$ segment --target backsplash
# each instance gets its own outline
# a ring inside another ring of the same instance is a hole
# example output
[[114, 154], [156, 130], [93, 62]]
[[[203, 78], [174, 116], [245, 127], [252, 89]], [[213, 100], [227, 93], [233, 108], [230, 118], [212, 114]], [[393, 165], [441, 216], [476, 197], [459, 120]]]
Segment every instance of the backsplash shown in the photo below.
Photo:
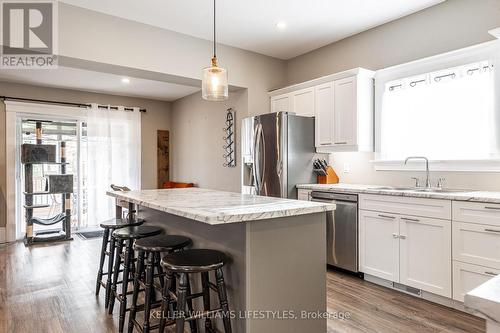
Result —
[[[370, 161], [374, 160], [374, 153], [357, 153], [335, 153], [329, 154], [329, 163], [333, 166], [339, 177], [341, 183], [376, 185], [410, 186], [414, 184], [411, 177], [419, 177], [422, 182], [425, 177], [425, 171], [376, 171], [373, 165]], [[495, 191], [500, 191], [500, 173], [494, 172], [453, 172], [433, 171], [430, 165], [430, 175], [433, 186], [439, 177], [445, 177], [444, 188], [468, 189]], [[348, 172], [343, 171], [347, 166]]]

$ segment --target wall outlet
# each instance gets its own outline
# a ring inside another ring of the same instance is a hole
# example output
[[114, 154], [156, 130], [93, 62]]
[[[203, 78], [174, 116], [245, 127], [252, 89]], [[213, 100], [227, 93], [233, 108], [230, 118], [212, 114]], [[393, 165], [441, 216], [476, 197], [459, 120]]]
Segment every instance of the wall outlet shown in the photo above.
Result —
[[348, 163], [344, 163], [343, 168], [343, 172], [346, 173], [350, 173], [350, 164]]

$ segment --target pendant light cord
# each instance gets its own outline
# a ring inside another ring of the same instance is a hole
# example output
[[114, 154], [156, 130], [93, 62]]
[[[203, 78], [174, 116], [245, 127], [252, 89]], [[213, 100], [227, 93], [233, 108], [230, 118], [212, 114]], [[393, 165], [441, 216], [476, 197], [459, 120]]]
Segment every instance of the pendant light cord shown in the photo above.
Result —
[[213, 8], [213, 16], [214, 20], [213, 25], [213, 32], [214, 36], [213, 41], [213, 48], [214, 52], [213, 57], [216, 58], [216, 0], [214, 0], [213, 3], [214, 3]]

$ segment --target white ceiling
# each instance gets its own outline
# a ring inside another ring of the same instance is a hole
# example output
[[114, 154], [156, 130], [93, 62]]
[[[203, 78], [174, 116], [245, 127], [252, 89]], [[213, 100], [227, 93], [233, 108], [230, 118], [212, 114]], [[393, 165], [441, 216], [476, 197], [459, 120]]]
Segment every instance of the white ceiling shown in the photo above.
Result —
[[40, 69], [30, 70], [2, 69], [0, 72], [0, 81], [15, 82], [43, 86], [78, 90], [116, 95], [153, 99], [167, 101], [172, 101], [188, 95], [200, 90], [200, 88], [175, 84], [166, 82], [129, 77], [130, 83], [126, 84], [121, 82], [123, 76], [100, 72], [63, 67], [59, 67], [56, 69]]
[[[288, 59], [328, 44], [440, 3], [446, 0], [275, 0], [218, 0], [217, 7], [218, 42], [282, 59]], [[212, 1], [206, 0], [59, 0], [62, 2], [123, 18], [140, 22], [208, 40], [212, 40]], [[287, 28], [279, 31], [275, 25], [280, 21], [286, 22]]]

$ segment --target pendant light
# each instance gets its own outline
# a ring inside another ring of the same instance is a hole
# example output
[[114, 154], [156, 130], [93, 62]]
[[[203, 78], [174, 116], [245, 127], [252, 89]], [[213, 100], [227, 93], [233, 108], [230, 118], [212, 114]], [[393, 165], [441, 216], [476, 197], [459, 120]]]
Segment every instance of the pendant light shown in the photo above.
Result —
[[209, 101], [222, 101], [228, 99], [228, 86], [227, 73], [226, 69], [219, 67], [218, 66], [216, 54], [216, 8], [215, 4], [216, 0], [214, 0], [213, 9], [214, 20], [213, 25], [213, 56], [211, 60], [211, 66], [203, 69], [202, 88], [202, 98]]

